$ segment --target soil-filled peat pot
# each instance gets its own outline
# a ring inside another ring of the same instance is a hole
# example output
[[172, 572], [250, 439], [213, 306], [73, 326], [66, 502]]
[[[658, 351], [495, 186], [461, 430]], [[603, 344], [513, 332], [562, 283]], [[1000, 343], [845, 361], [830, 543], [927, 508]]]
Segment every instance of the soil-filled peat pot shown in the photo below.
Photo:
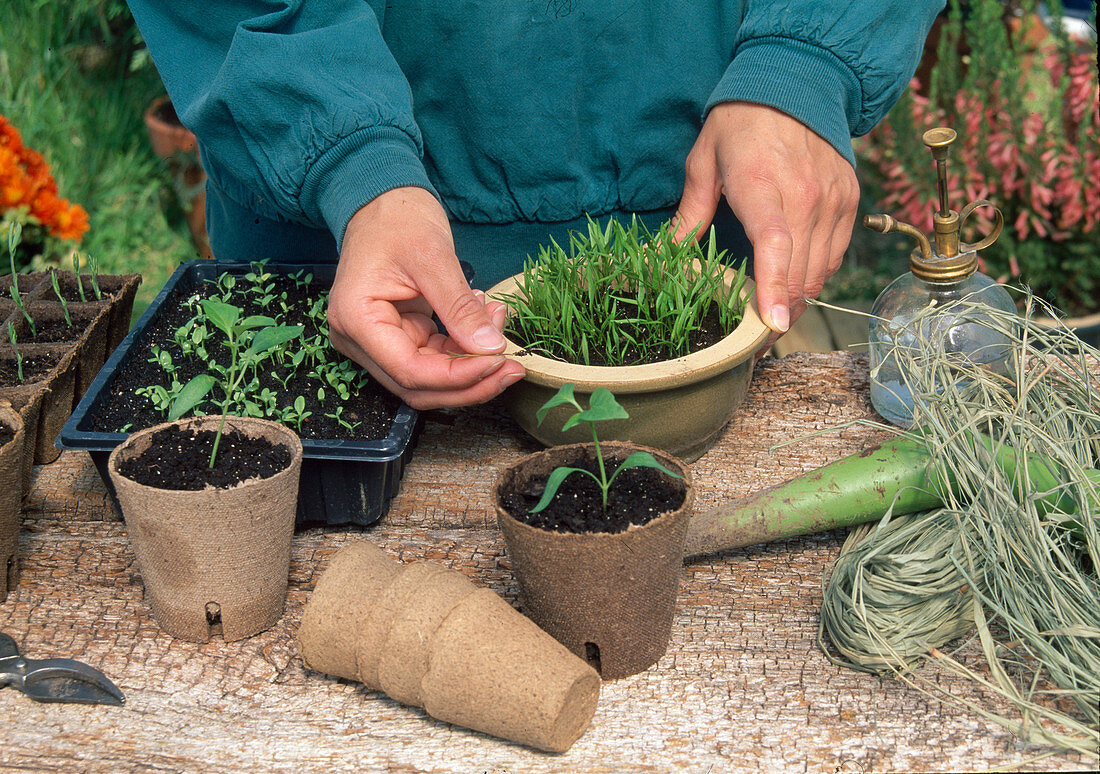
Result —
[[516, 518], [506, 507], [509, 492], [540, 493], [543, 483], [556, 466], [575, 466], [586, 457], [595, 458], [592, 444], [557, 446], [525, 457], [503, 471], [495, 487], [497, 517], [519, 585], [524, 613], [573, 652], [595, 666], [604, 679], [622, 678], [639, 672], [654, 664], [667, 650], [675, 611], [682, 561], [683, 545], [694, 501], [694, 489], [687, 465], [672, 455], [632, 444], [606, 442], [600, 444], [606, 460], [621, 460], [634, 450], [650, 451], [661, 464], [679, 474], [684, 496], [680, 505], [639, 526], [633, 525], [621, 532], [566, 533], [536, 528]]
[[299, 438], [283, 425], [263, 420], [225, 417], [226, 433], [236, 431], [251, 439], [262, 439], [273, 447], [286, 447], [288, 461], [283, 468], [264, 478], [253, 478], [223, 489], [173, 490], [138, 483], [120, 472], [128, 460], [139, 458], [152, 447], [159, 433], [173, 427], [209, 433], [216, 430], [222, 417], [211, 416], [168, 423], [135, 433], [112, 452], [108, 464], [154, 617], [167, 632], [187, 640], [205, 642], [219, 630], [226, 641], [244, 638], [269, 628], [281, 617], [285, 600], [302, 452]]

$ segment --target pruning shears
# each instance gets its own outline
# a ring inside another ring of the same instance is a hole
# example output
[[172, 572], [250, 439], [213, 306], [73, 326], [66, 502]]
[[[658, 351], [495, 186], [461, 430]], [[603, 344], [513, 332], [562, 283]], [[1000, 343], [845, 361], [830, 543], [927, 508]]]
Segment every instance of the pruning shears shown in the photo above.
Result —
[[81, 662], [65, 658], [53, 658], [34, 660], [22, 657], [14, 640], [4, 633], [0, 633], [0, 687], [13, 686], [35, 701], [46, 702], [121, 705], [125, 702], [122, 692], [100, 671]]

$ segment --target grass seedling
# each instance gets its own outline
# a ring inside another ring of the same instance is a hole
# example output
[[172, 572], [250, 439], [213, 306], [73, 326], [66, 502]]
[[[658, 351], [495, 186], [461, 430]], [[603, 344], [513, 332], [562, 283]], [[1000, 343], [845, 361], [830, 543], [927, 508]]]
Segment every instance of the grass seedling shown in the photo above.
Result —
[[[199, 374], [189, 381], [175, 398], [169, 411], [169, 419], [174, 421], [202, 402], [215, 385], [219, 385], [224, 394], [220, 407], [222, 416], [215, 438], [208, 467], [213, 469], [226, 418], [233, 403], [236, 392], [245, 375], [260, 364], [272, 351], [301, 336], [303, 326], [275, 326], [271, 318], [255, 315], [241, 319], [241, 309], [214, 298], [203, 299], [201, 305], [208, 320], [226, 335], [231, 354], [231, 364], [220, 373], [221, 379], [209, 374]], [[254, 331], [246, 348], [243, 341]]]
[[508, 331], [520, 346], [578, 364], [623, 365], [675, 358], [688, 354], [703, 331], [725, 337], [734, 330], [743, 316], [744, 263], [728, 288], [724, 280], [726, 252], [716, 250], [713, 230], [705, 251], [691, 236], [675, 241], [671, 224], [666, 222], [654, 235], [635, 219], [628, 228], [613, 219], [603, 228], [590, 219], [587, 234], [573, 233], [567, 251], [555, 242], [540, 249], [537, 261], [527, 260], [518, 292], [503, 299], [512, 309]]
[[30, 328], [31, 338], [36, 338], [36, 327], [33, 319], [24, 306], [18, 286], [18, 276], [15, 265], [15, 252], [21, 240], [22, 226], [16, 222], [9, 225], [7, 245], [8, 249], [12, 283], [9, 288], [11, 297], [27, 321]]
[[613, 394], [605, 388], [598, 388], [591, 395], [588, 409], [584, 409], [574, 397], [574, 384], [567, 383], [537, 411], [536, 418], [540, 425], [549, 411], [556, 406], [570, 404], [578, 410], [567, 419], [562, 428], [563, 433], [585, 421], [590, 426], [598, 464], [599, 476], [586, 469], [560, 466], [551, 471], [544, 491], [538, 503], [530, 512], [537, 513], [546, 508], [553, 499], [565, 478], [574, 473], [581, 473], [589, 476], [600, 486], [604, 512], [607, 508], [608, 492], [613, 482], [620, 473], [630, 468], [644, 467], [655, 468], [675, 478], [682, 478], [678, 474], [662, 465], [649, 452], [639, 451], [632, 453], [620, 464], [612, 475], [608, 478], [605, 463], [600, 446], [595, 422], [628, 418], [628, 413], [616, 400]]
[[19, 382], [22, 383], [25, 381], [23, 371], [23, 358], [17, 346], [17, 340], [15, 327], [13, 323], [8, 322], [8, 335], [16, 359], [17, 367], [17, 374]]
[[50, 274], [52, 287], [61, 305], [66, 323], [71, 328], [72, 322], [66, 301], [60, 289], [57, 271], [51, 271]]
[[82, 303], [87, 301], [83, 287], [80, 274], [80, 260], [81, 254], [77, 251], [73, 251], [72, 255], [72, 259], [74, 274], [79, 296]]
[[99, 268], [99, 260], [94, 254], [89, 253], [87, 257], [88, 259], [90, 280], [94, 294], [97, 300], [102, 300], [102, 292], [98, 282]]

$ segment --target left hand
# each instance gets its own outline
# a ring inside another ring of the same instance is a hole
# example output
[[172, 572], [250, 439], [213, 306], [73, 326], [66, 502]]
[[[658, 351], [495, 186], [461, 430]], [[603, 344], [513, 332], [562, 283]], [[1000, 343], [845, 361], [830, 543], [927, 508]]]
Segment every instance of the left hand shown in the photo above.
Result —
[[859, 197], [858, 183], [852, 166], [829, 143], [793, 117], [768, 106], [741, 102], [726, 102], [713, 106], [687, 159], [684, 190], [677, 214], [677, 238], [682, 238], [698, 226], [697, 238], [707, 231], [723, 194], [753, 245], [757, 304], [765, 324], [774, 332], [764, 349], [780, 337], [806, 308], [805, 299], [818, 297], [827, 279], [839, 268], [852, 233]]

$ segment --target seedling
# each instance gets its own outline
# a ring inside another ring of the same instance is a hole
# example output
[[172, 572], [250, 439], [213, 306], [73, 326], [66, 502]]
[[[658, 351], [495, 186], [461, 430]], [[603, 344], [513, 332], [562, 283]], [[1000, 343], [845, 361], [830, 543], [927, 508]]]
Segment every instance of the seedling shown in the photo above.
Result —
[[689, 354], [700, 331], [713, 319], [720, 337], [731, 333], [743, 317], [744, 262], [729, 288], [725, 282], [725, 253], [716, 251], [713, 230], [706, 251], [693, 240], [694, 233], [681, 240], [674, 239], [672, 225], [666, 222], [654, 235], [634, 220], [628, 228], [613, 219], [605, 228], [590, 220], [587, 234], [573, 233], [567, 251], [555, 242], [540, 249], [537, 261], [527, 260], [517, 293], [503, 298], [511, 309], [508, 333], [522, 348], [543, 350], [556, 358], [579, 364], [626, 365], [674, 358]]
[[350, 432], [354, 432], [357, 427], [363, 423], [361, 421], [353, 422], [343, 418], [344, 406], [340, 405], [336, 409], [334, 413], [325, 414], [325, 416], [333, 419], [338, 422], [338, 424], [346, 429]]
[[541, 498], [530, 513], [538, 513], [547, 507], [566, 478], [573, 473], [581, 473], [593, 478], [601, 489], [603, 511], [607, 510], [608, 492], [616, 477], [626, 469], [641, 467], [655, 468], [675, 478], [682, 478], [679, 474], [663, 466], [650, 452], [640, 451], [632, 453], [622, 462], [611, 476], [607, 476], [605, 462], [601, 451], [595, 422], [629, 418], [628, 413], [616, 400], [613, 394], [605, 388], [597, 388], [590, 397], [588, 409], [584, 409], [574, 396], [574, 383], [567, 383], [537, 411], [536, 418], [539, 426], [551, 409], [568, 403], [578, 410], [566, 420], [562, 428], [563, 433], [585, 421], [590, 426], [598, 464], [599, 476], [584, 468], [560, 466], [551, 471]]
[[11, 297], [27, 321], [30, 328], [31, 338], [36, 338], [36, 327], [33, 319], [24, 306], [18, 287], [18, 279], [14, 259], [16, 250], [21, 240], [22, 225], [17, 223], [10, 223], [8, 233], [8, 249], [12, 283], [9, 288]]
[[10, 322], [8, 324], [8, 335], [16, 359], [17, 367], [17, 375], [20, 383], [24, 383], [23, 364], [23, 358], [17, 346], [16, 330], [14, 324]]
[[80, 260], [81, 254], [77, 251], [73, 251], [72, 256], [72, 261], [78, 292], [81, 302], [86, 302], [87, 300], [83, 288], [80, 273]]
[[97, 300], [102, 300], [102, 292], [98, 282], [99, 266], [99, 259], [93, 254], [88, 254], [88, 258], [90, 281]]
[[60, 289], [57, 272], [51, 270], [50, 274], [52, 287], [61, 305], [66, 323], [69, 327], [73, 326], [66, 301]]
[[[214, 441], [209, 466], [213, 469], [225, 422], [225, 418], [234, 402], [234, 396], [246, 373], [253, 369], [275, 349], [301, 336], [303, 326], [277, 326], [270, 318], [257, 315], [241, 318], [241, 309], [214, 298], [202, 300], [201, 305], [208, 320], [226, 335], [231, 354], [231, 365], [220, 372], [220, 379], [208, 373], [195, 376], [184, 386], [173, 402], [169, 412], [169, 420], [176, 420], [203, 401], [216, 384], [220, 386], [224, 397], [220, 405], [222, 417]], [[251, 331], [255, 331], [247, 348], [243, 348], [245, 339]]]

